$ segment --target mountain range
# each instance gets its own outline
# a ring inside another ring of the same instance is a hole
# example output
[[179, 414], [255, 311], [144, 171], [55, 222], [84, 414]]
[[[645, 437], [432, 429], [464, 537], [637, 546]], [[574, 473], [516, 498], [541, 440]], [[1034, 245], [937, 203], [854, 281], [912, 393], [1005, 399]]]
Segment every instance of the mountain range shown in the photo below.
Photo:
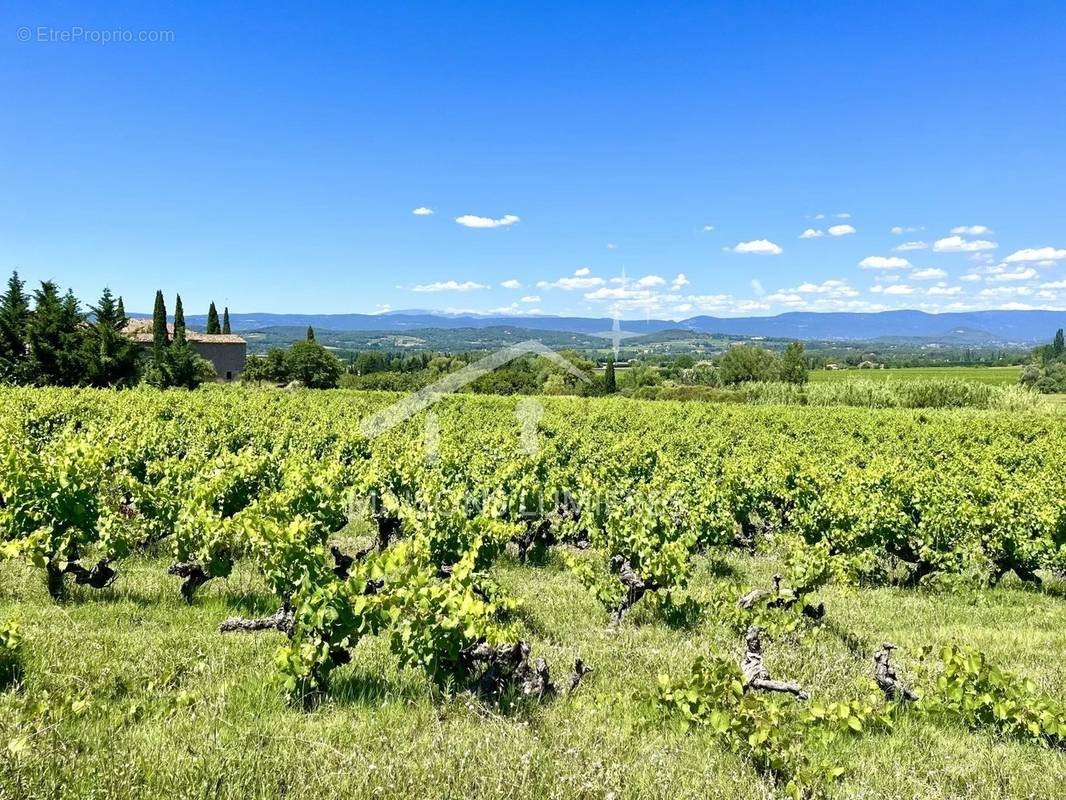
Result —
[[[997, 310], [933, 314], [915, 310], [898, 310], [873, 313], [829, 312], [788, 312], [774, 316], [721, 318], [710, 316], [697, 316], [682, 320], [621, 320], [620, 327], [623, 334], [640, 335], [675, 329], [736, 336], [832, 341], [871, 341], [895, 336], [926, 341], [965, 341], [977, 344], [1029, 344], [1050, 341], [1058, 328], [1066, 327], [1066, 311], [1036, 310]], [[489, 328], [516, 328], [584, 334], [607, 335], [615, 321], [605, 317], [505, 316], [454, 314], [415, 310], [374, 314], [318, 314], [230, 313], [232, 331], [245, 332], [268, 328], [297, 326], [336, 331], [410, 332], [422, 329]], [[186, 315], [189, 326], [201, 329], [206, 323], [206, 316]]]

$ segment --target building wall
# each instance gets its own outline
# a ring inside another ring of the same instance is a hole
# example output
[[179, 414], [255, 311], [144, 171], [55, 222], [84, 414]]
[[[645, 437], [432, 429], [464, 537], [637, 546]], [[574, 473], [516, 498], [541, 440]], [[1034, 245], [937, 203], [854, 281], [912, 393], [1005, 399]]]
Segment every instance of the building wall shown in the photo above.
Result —
[[223, 343], [199, 341], [194, 340], [189, 342], [193, 350], [213, 364], [218, 375], [218, 380], [223, 382], [237, 380], [245, 365], [247, 347], [245, 343], [235, 343], [231, 342]]

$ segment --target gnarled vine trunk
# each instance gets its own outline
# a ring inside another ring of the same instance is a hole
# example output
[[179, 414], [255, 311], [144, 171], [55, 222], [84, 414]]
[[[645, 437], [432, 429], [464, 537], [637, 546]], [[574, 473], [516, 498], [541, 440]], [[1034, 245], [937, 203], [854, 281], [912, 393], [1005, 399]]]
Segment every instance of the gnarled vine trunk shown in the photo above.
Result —
[[763, 662], [761, 638], [762, 629], [756, 626], [750, 626], [746, 635], [746, 653], [740, 664], [746, 687], [764, 691], [786, 693], [790, 694], [801, 700], [809, 699], [809, 694], [801, 688], [798, 684], [772, 680]]

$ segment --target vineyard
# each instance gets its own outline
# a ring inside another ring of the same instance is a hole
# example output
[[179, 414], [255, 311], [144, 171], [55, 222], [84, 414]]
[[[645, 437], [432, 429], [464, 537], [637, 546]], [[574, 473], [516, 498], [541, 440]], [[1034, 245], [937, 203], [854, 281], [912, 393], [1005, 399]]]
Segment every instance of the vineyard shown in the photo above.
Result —
[[363, 424], [400, 398], [386, 393], [226, 390], [186, 392], [3, 389], [0, 403], [0, 798], [57, 795], [61, 786], [85, 796], [649, 797], [1054, 796], [1066, 779], [1066, 674], [1062, 576], [1066, 574], [1066, 416], [1035, 411], [884, 410], [566, 398], [516, 399], [458, 394], [390, 428]]

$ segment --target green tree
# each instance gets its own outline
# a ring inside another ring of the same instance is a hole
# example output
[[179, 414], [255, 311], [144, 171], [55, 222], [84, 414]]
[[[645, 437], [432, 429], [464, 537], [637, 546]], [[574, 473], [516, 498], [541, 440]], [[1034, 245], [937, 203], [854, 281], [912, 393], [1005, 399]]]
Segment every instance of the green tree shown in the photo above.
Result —
[[268, 379], [280, 383], [289, 381], [288, 367], [286, 362], [287, 352], [281, 348], [271, 348], [267, 353], [265, 359]]
[[1024, 367], [1019, 377], [1019, 383], [1026, 388], [1035, 388], [1042, 376], [1040, 367], [1034, 364], [1029, 364]]
[[180, 336], [184, 339], [186, 326], [180, 293], [176, 297], [174, 316], [174, 331], [175, 341]]
[[1042, 393], [1066, 393], [1066, 342], [1061, 327], [1056, 333], [1052, 343], [1035, 347], [1031, 353], [1031, 362], [1022, 372], [1019, 381], [1023, 386], [1033, 388]]
[[247, 358], [245, 366], [241, 373], [241, 381], [246, 382], [263, 382], [284, 383], [289, 380], [286, 359], [287, 354], [284, 349], [275, 347], [270, 349], [265, 355], [252, 355]]
[[616, 379], [614, 359], [612, 355], [607, 362], [605, 370], [605, 387], [607, 393], [612, 394], [617, 392], [617, 383]]
[[343, 369], [341, 361], [312, 339], [292, 344], [285, 356], [285, 367], [289, 379], [299, 381], [308, 388], [336, 388]]
[[219, 320], [216, 307], [213, 301], [212, 301], [209, 307], [207, 318], [206, 333], [210, 335], [217, 335], [223, 332], [219, 324]]
[[186, 339], [184, 329], [180, 334], [176, 332], [174, 340], [167, 350], [165, 362], [165, 386], [191, 389], [195, 389], [201, 384], [215, 379], [217, 374], [212, 364], [194, 351]]
[[105, 288], [98, 304], [91, 309], [95, 318], [87, 333], [86, 379], [90, 385], [101, 387], [116, 385], [131, 386], [136, 382], [139, 347], [121, 332], [125, 324], [125, 320], [109, 289]]
[[161, 367], [163, 363], [166, 348], [169, 343], [169, 337], [167, 327], [167, 314], [162, 291], [157, 289], [153, 312], [153, 357], [157, 365]]
[[0, 302], [0, 382], [5, 381], [17, 382], [25, 375], [27, 354], [26, 336], [30, 315], [28, 298], [24, 292], [24, 284], [19, 278], [17, 272], [13, 272], [8, 282], [8, 288]]
[[739, 345], [730, 348], [721, 358], [718, 365], [720, 382], [725, 385], [736, 385], [743, 382], [756, 381], [776, 381], [780, 374], [780, 361], [774, 354], [760, 348], [743, 345]]
[[315, 335], [312, 326], [308, 324], [306, 335], [306, 341], [313, 342], [315, 341]]
[[623, 371], [620, 382], [627, 390], [635, 390], [644, 387], [656, 386], [662, 383], [662, 378], [657, 368], [645, 363], [634, 363], [627, 369]]
[[808, 370], [804, 350], [804, 346], [799, 340], [789, 344], [784, 351], [781, 364], [780, 377], [783, 381], [796, 384], [805, 384], [808, 380]]
[[224, 310], [222, 328], [222, 334], [227, 335], [231, 334], [231, 328], [228, 307], [225, 307]]
[[85, 374], [85, 341], [82, 326], [85, 317], [80, 311], [78, 302], [71, 291], [60, 297], [56, 284], [45, 280], [34, 294], [34, 309], [27, 326], [30, 380], [40, 385], [75, 386], [81, 382]]
[[125, 310], [122, 296], [119, 296], [117, 300], [117, 308], [116, 312], [118, 317], [121, 322], [121, 327], [124, 327], [128, 320]]

